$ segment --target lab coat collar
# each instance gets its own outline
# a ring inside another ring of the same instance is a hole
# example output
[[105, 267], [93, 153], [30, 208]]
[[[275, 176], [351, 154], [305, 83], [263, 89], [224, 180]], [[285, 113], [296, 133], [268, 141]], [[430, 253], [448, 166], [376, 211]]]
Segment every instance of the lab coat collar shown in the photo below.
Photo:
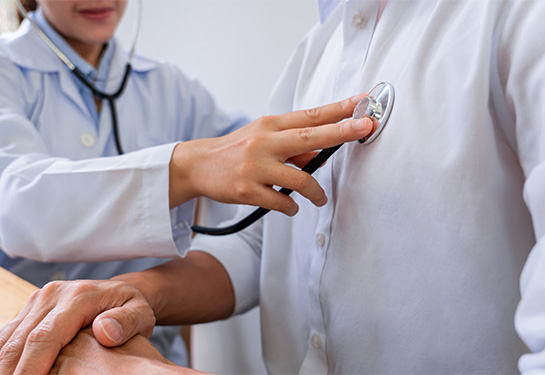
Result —
[[[16, 64], [26, 69], [45, 72], [57, 72], [63, 69], [67, 69], [63, 64], [59, 64], [59, 59], [54, 52], [50, 50], [34, 29], [30, 22], [25, 19], [17, 31], [8, 36], [6, 41], [7, 53], [12, 61]], [[114, 54], [110, 74], [111, 79], [114, 80], [118, 76], [122, 76], [127, 61], [130, 54], [120, 48], [116, 48]], [[132, 69], [136, 72], [140, 71], [143, 72], [152, 70], [158, 67], [154, 61], [148, 59], [135, 57], [132, 62]], [[120, 46], [119, 40], [116, 40], [117, 46]]]
[[[58, 73], [61, 91], [66, 95], [86, 114], [88, 110], [80, 94], [74, 78], [67, 67], [61, 62], [57, 56], [44, 42], [40, 37], [29, 21], [25, 19], [17, 31], [6, 36], [4, 40], [5, 50], [12, 62], [22, 68], [32, 71], [48, 73]], [[116, 47], [112, 60], [108, 82], [106, 86], [106, 92], [119, 88], [129, 56], [128, 52]], [[151, 60], [135, 57], [131, 65], [133, 73], [144, 72], [153, 70], [157, 68], [157, 63]]]
[[320, 17], [321, 23], [324, 23], [336, 7], [340, 4], [340, 0], [318, 0], [318, 2]]

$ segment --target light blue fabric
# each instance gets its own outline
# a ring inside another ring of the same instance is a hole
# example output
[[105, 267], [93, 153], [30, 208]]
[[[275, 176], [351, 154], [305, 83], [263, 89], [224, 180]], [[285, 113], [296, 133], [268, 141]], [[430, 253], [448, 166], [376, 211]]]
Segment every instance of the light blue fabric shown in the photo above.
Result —
[[[0, 251], [0, 265], [40, 287], [55, 278], [80, 279], [102, 279], [151, 267], [164, 262], [165, 257], [182, 253], [189, 246], [194, 203], [187, 203], [169, 212], [167, 197], [168, 162], [174, 143], [187, 140], [222, 135], [248, 122], [246, 118], [232, 118], [217, 108], [212, 97], [198, 82], [188, 79], [177, 67], [136, 56], [132, 64], [133, 70], [125, 91], [117, 101], [121, 139], [126, 155], [116, 156], [109, 109], [104, 105], [101, 113], [93, 115], [94, 104], [89, 93], [39, 37], [26, 19], [17, 31], [0, 36], [0, 246], [6, 253]], [[108, 91], [118, 88], [128, 56], [114, 39], [110, 44], [97, 73], [83, 62], [48, 26], [38, 13], [35, 17], [47, 33], [86, 75], [99, 77], [97, 86]], [[157, 327], [152, 341], [167, 358], [178, 327]], [[163, 258], [144, 258], [133, 260], [116, 260], [130, 257], [128, 253], [138, 247], [137, 256], [157, 255]], [[145, 203], [122, 205], [123, 199], [130, 195]], [[89, 134], [94, 140], [92, 145], [81, 144], [82, 134]], [[183, 365], [187, 358], [169, 358]], [[73, 262], [74, 259], [95, 261], [91, 263]], [[55, 179], [50, 178], [50, 170], [55, 169]], [[102, 258], [117, 261], [99, 262]], [[100, 82], [108, 75], [108, 82]]]
[[335, 8], [340, 4], [340, 0], [318, 0], [318, 2], [320, 18], [321, 23], [324, 23]]
[[[110, 41], [103, 52], [100, 60], [98, 69], [96, 69], [80, 56], [58, 33], [49, 23], [43, 14], [41, 8], [37, 8], [36, 12], [31, 12], [29, 15], [40, 27], [44, 33], [75, 66], [87, 77], [88, 81], [93, 83], [96, 89], [103, 91], [107, 80], [113, 55], [115, 48], [115, 40]], [[97, 111], [93, 95], [90, 89], [88, 88], [74, 75], [73, 80], [78, 87], [85, 104], [97, 126], [99, 121], [99, 114]]]

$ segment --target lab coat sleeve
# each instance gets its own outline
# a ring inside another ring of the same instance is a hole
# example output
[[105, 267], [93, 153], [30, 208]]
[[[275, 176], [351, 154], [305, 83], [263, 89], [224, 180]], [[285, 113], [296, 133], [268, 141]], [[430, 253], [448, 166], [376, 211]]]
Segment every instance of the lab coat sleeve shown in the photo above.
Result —
[[[10, 256], [28, 258], [41, 261], [106, 261], [148, 256], [167, 257], [178, 255], [172, 236], [170, 214], [168, 203], [168, 181], [169, 165], [174, 143], [151, 148], [120, 156], [74, 161], [50, 155], [35, 127], [25, 116], [28, 104], [26, 87], [19, 87], [24, 80], [18, 78], [21, 73], [12, 64], [0, 62], [0, 183], [0, 248]], [[192, 220], [193, 211], [191, 202], [187, 210], [187, 223]], [[191, 233], [187, 227], [187, 238]]]
[[[2, 201], [0, 208], [0, 246], [9, 255], [44, 261], [107, 261], [149, 256], [163, 257], [174, 256], [178, 254], [172, 238], [168, 203], [168, 165], [173, 145], [167, 145], [145, 150], [113, 160], [106, 158], [92, 159], [77, 162], [50, 157], [40, 154], [29, 154], [14, 159], [4, 170], [0, 178], [0, 194]], [[164, 199], [156, 198], [164, 195]]]
[[[245, 312], [258, 305], [259, 301], [259, 287], [261, 258], [263, 218], [243, 231], [230, 235], [218, 237], [217, 236], [197, 235], [194, 239], [192, 244], [190, 250], [197, 250], [206, 252], [215, 257], [223, 266], [227, 272], [231, 280], [235, 296], [235, 306], [233, 315], [240, 314]], [[247, 206], [240, 206], [235, 219], [219, 224], [218, 227], [226, 226], [241, 219], [251, 212]]]
[[524, 200], [531, 214], [536, 242], [526, 262], [520, 279], [521, 299], [515, 317], [515, 328], [531, 352], [522, 356], [519, 361], [519, 369], [524, 374], [545, 374], [545, 104], [545, 41], [542, 34], [535, 32], [543, 29], [543, 20], [545, 16], [545, 3], [538, 1], [531, 2], [509, 3], [513, 8], [506, 20], [501, 43], [499, 47], [499, 62], [504, 81], [507, 103], [512, 109], [516, 123], [516, 140], [519, 159], [525, 175], [523, 194]]

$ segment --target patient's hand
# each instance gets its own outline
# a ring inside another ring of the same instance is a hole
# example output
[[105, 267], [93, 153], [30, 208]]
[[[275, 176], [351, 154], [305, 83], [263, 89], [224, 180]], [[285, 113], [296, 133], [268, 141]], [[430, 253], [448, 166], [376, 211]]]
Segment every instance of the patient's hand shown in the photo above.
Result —
[[[52, 365], [60, 350], [68, 344], [81, 329], [93, 324], [95, 331], [104, 345], [113, 346], [122, 344], [137, 333], [151, 336], [155, 322], [154, 314], [147, 301], [137, 289], [124, 282], [115, 281], [76, 280], [78, 281], [51, 282], [32, 295], [25, 306], [15, 319], [0, 329], [0, 375], [19, 374], [45, 375]], [[111, 334], [112, 323], [107, 324], [99, 318], [104, 311], [121, 325], [120, 335]], [[104, 329], [109, 328], [110, 336]]]
[[109, 348], [99, 344], [90, 328], [86, 328], [79, 333], [61, 352], [49, 374], [91, 374], [95, 375], [108, 374], [158, 374], [199, 373], [192, 370], [168, 364], [164, 358], [155, 348], [147, 338], [138, 334], [121, 346]]

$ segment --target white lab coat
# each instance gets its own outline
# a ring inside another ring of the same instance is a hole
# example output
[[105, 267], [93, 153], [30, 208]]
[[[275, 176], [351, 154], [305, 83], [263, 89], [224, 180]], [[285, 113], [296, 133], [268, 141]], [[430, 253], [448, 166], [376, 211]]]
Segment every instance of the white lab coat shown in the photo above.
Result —
[[[103, 105], [98, 129], [83, 102], [70, 72], [25, 21], [19, 30], [0, 39], [0, 248], [10, 255], [45, 261], [99, 261], [148, 256], [166, 257], [182, 253], [189, 244], [194, 207], [191, 201], [170, 212], [168, 204], [168, 166], [174, 145], [180, 141], [223, 134], [241, 124], [217, 109], [209, 93], [197, 82], [188, 79], [176, 67], [140, 57], [134, 59], [132, 72], [125, 91], [117, 101], [121, 141], [126, 154], [117, 157], [113, 141], [109, 106]], [[106, 92], [115, 91], [120, 84], [128, 54], [117, 47], [113, 60]]]

